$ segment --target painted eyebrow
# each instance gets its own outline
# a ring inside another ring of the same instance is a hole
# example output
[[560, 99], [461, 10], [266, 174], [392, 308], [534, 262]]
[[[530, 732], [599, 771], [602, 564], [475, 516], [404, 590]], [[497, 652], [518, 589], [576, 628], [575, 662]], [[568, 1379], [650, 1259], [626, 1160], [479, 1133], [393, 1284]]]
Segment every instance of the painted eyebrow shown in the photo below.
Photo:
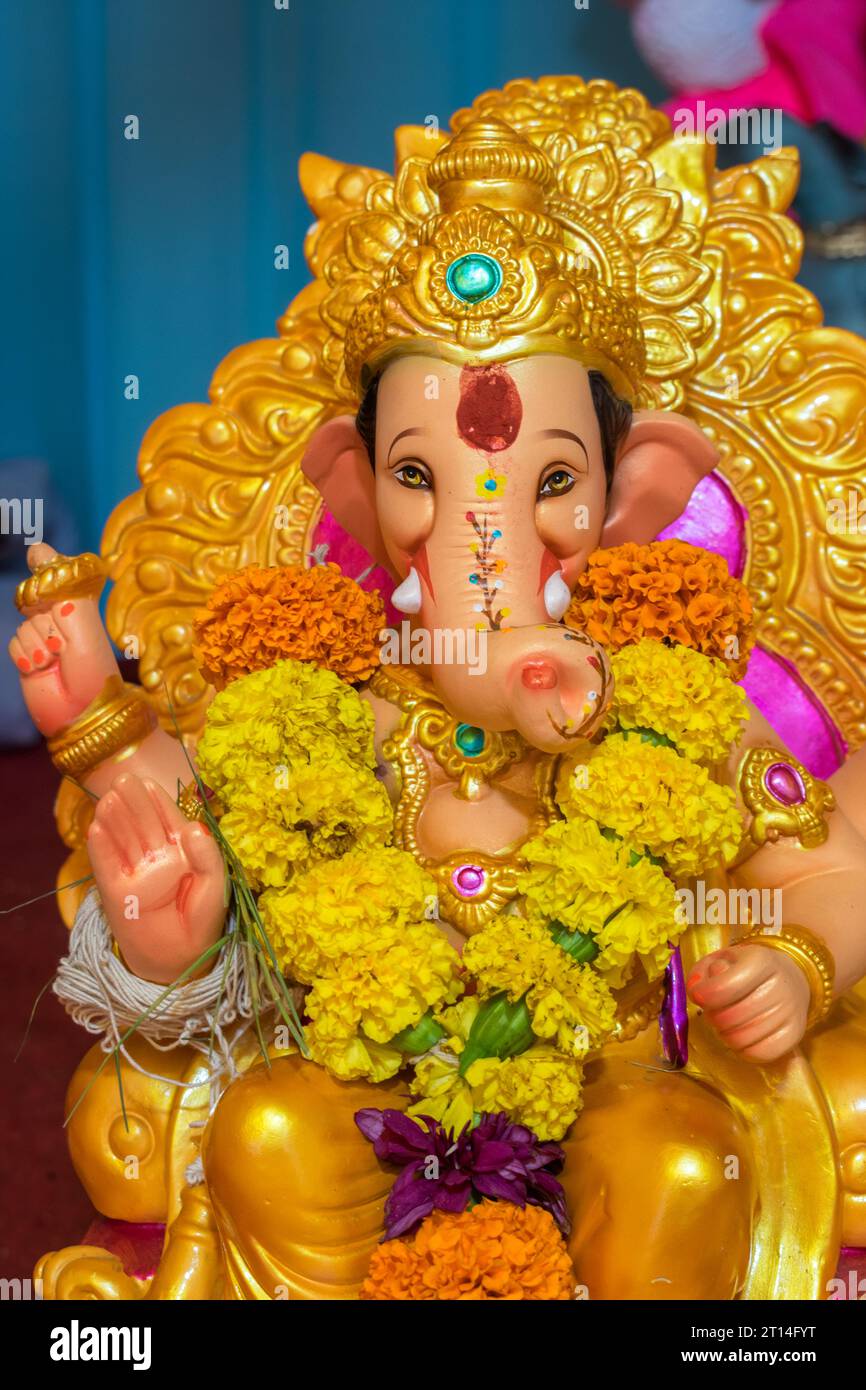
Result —
[[583, 441], [579, 436], [569, 430], [553, 428], [539, 431], [536, 437], [540, 439], [565, 438], [574, 441], [581, 447], [588, 462], [588, 453], [585, 445]]
[[429, 431], [419, 427], [411, 427], [397, 434], [393, 440], [388, 451], [387, 462], [390, 463], [390, 458], [394, 448], [399, 441], [408, 436], [418, 436], [427, 435]]

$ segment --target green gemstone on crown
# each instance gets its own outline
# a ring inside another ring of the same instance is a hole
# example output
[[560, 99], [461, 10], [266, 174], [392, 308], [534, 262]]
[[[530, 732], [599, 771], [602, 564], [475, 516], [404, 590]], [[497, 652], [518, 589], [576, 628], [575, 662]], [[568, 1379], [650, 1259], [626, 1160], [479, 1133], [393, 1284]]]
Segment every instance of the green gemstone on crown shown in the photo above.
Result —
[[480, 728], [466, 724], [459, 724], [454, 735], [455, 742], [460, 751], [467, 757], [476, 757], [483, 751], [485, 744], [485, 732]]
[[502, 270], [498, 261], [492, 257], [482, 253], [467, 253], [457, 258], [450, 264], [446, 273], [446, 284], [451, 293], [460, 300], [474, 304], [489, 298], [497, 292], [502, 282]]

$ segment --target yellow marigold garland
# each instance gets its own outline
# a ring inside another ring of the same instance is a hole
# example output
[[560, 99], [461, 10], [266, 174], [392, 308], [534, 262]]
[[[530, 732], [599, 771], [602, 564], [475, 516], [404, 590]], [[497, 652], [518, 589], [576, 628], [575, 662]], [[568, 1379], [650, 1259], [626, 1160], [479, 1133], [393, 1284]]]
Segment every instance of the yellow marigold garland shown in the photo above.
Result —
[[409, 1114], [428, 1114], [457, 1134], [471, 1121], [476, 1108], [468, 1078], [459, 1075], [457, 1064], [479, 1010], [479, 999], [472, 994], [459, 999], [452, 1007], [443, 1009], [436, 1017], [446, 1030], [446, 1036], [435, 1049], [416, 1063], [410, 1086], [411, 1094], [421, 1098], [409, 1108]]
[[529, 1300], [561, 1301], [574, 1297], [575, 1276], [565, 1243], [549, 1211], [531, 1204], [521, 1208], [505, 1202], [484, 1201], [461, 1213], [434, 1211], [410, 1239], [387, 1241], [376, 1249], [360, 1297], [366, 1300], [432, 1301]]
[[463, 954], [463, 965], [475, 976], [482, 999], [504, 991], [513, 1002], [525, 995], [534, 1033], [540, 1039], [554, 1041], [561, 1051], [582, 1057], [592, 1044], [604, 1040], [614, 1028], [615, 1003], [608, 987], [598, 972], [571, 959], [555, 941], [547, 927], [515, 914], [500, 914], [468, 941]]
[[669, 739], [682, 754], [696, 761], [721, 762], [740, 738], [746, 710], [745, 691], [731, 679], [729, 664], [682, 645], [670, 647], [647, 637], [624, 647], [611, 656], [614, 686], [609, 721], [626, 729], [649, 728]]
[[468, 1076], [476, 1109], [481, 1112], [505, 1111], [515, 1121], [533, 1130], [540, 1139], [558, 1140], [564, 1137], [581, 1110], [583, 1069], [579, 1061], [561, 1054], [551, 1047], [540, 1044], [517, 1056], [501, 1060], [497, 1058], [481, 1059], [468, 1068]]
[[258, 904], [281, 966], [290, 977], [312, 987], [304, 1005], [312, 1023], [305, 1030], [312, 1057], [341, 1079], [365, 1077], [378, 1081], [394, 1074], [405, 1061], [405, 1053], [387, 1045], [395, 1035], [415, 1025], [428, 1009], [451, 1004], [461, 991], [458, 954], [425, 912], [435, 895], [435, 883], [408, 853], [392, 847], [357, 848], [338, 859], [314, 865], [284, 888], [263, 893]]
[[662, 869], [645, 857], [636, 857], [626, 843], [606, 838], [592, 819], [571, 819], [555, 822], [521, 848], [520, 857], [524, 866], [517, 880], [525, 914], [540, 925], [556, 920], [569, 929], [592, 935], [600, 952], [592, 964], [615, 989], [626, 983], [635, 954], [641, 961], [649, 980], [657, 977], [664, 968], [677, 937], [675, 887]]
[[416, 1063], [409, 1090], [417, 1098], [409, 1108], [409, 1115], [429, 1115], [457, 1134], [480, 1112], [506, 1111], [515, 1122], [529, 1126], [541, 1140], [561, 1139], [580, 1112], [583, 1068], [578, 1057], [563, 1054], [548, 1044], [538, 1043], [514, 1058], [484, 1058], [470, 1065], [464, 1077], [459, 1074], [458, 1063], [481, 1005], [478, 996], [462, 997], [454, 1006], [443, 1010], [440, 1017], [448, 1035], [435, 1050]]
[[332, 673], [301, 662], [284, 660], [271, 668], [240, 677], [215, 696], [208, 710], [205, 730], [196, 753], [202, 779], [216, 792], [223, 809], [220, 828], [238, 855], [253, 888], [285, 885], [294, 871], [320, 859], [336, 857], [357, 844], [374, 847], [390, 838], [394, 815], [387, 793], [375, 776], [372, 711], [354, 689]]
[[266, 669], [287, 658], [314, 663], [351, 682], [366, 681], [379, 664], [379, 634], [384, 622], [384, 607], [379, 591], [366, 592], [352, 579], [343, 575], [337, 565], [330, 563], [309, 568], [299, 565], [264, 568], [253, 564], [228, 575], [215, 588], [195, 623], [195, 653], [206, 679], [219, 690], [239, 676]]
[[714, 782], [708, 769], [679, 755], [672, 747], [652, 745], [636, 734], [610, 734], [592, 752], [588, 763], [564, 762], [557, 783], [557, 800], [567, 817], [592, 817], [600, 826], [615, 831], [632, 848], [658, 856], [677, 879], [732, 862], [741, 843], [743, 825], [733, 790]]

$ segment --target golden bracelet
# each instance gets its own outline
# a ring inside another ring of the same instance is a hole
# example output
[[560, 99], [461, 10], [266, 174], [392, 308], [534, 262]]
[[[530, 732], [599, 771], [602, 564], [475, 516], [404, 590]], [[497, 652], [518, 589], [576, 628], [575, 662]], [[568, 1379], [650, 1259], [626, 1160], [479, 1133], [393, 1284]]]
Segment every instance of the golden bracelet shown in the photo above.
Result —
[[833, 986], [835, 974], [835, 962], [829, 947], [809, 930], [799, 925], [782, 926], [781, 931], [770, 934], [759, 928], [739, 939], [736, 944], [751, 942], [782, 952], [795, 962], [806, 975], [810, 992], [810, 1004], [806, 1025], [808, 1029], [826, 1018], [833, 1003]]
[[106, 688], [79, 718], [46, 741], [48, 750], [56, 769], [76, 781], [100, 764], [148, 736], [157, 727], [157, 717], [144, 691], [114, 676], [106, 682]]
[[52, 560], [38, 568], [17, 586], [15, 598], [16, 606], [22, 613], [43, 608], [49, 604], [76, 597], [98, 599], [106, 580], [107, 572], [105, 564], [96, 554], [86, 552], [74, 557], [56, 555]]

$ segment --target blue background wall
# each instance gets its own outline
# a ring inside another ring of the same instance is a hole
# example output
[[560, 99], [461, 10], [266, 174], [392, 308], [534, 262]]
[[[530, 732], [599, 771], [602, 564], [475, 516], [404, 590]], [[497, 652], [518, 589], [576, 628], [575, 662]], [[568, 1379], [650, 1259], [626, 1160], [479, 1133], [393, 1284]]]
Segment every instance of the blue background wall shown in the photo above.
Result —
[[[275, 319], [306, 279], [300, 245], [311, 218], [297, 188], [296, 163], [304, 149], [390, 169], [393, 127], [436, 115], [444, 128], [454, 110], [513, 77], [570, 71], [638, 85], [654, 100], [663, 94], [633, 51], [626, 14], [611, 0], [590, 0], [589, 10], [577, 10], [573, 0], [368, 0], [289, 0], [289, 10], [275, 9], [275, 0], [0, 0], [0, 139], [3, 145], [0, 244], [3, 361], [0, 365], [0, 458], [44, 457], [60, 494], [48, 527], [65, 510], [78, 523], [80, 544], [95, 549], [110, 508], [134, 487], [137, 447], [151, 419], [174, 403], [205, 398], [212, 370], [228, 349], [245, 340], [271, 334]], [[290, 247], [290, 269], [274, 270], [273, 247], [282, 242]], [[132, 113], [141, 121], [138, 141], [124, 139], [124, 118]], [[124, 399], [124, 377], [140, 377], [140, 399]]]

